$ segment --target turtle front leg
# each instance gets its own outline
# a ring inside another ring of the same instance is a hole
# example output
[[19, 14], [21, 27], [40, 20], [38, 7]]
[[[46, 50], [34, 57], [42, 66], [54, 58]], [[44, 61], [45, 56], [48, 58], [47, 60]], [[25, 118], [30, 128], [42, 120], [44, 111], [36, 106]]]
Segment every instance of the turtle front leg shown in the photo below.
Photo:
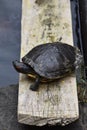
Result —
[[38, 76], [35, 81], [35, 83], [30, 86], [30, 89], [33, 91], [37, 91], [40, 83], [40, 76]]

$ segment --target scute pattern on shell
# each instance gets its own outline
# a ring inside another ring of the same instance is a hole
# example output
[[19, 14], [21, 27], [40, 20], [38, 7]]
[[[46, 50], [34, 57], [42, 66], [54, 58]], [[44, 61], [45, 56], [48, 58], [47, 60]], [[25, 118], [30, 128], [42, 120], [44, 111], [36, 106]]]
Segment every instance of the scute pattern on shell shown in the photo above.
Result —
[[22, 58], [23, 63], [24, 63], [32, 67], [37, 74], [48, 79], [54, 79], [59, 78], [66, 74], [66, 73], [70, 72], [75, 69], [74, 65], [76, 53], [76, 48], [67, 44], [58, 42], [54, 42], [56, 43], [50, 43], [44, 44], [37, 46], [34, 48]]

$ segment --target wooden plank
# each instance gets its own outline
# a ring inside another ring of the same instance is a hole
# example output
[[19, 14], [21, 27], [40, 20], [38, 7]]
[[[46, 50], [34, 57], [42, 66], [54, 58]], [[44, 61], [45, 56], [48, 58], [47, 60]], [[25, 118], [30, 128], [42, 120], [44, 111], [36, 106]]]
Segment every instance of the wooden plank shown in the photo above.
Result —
[[[26, 75], [20, 74], [19, 88], [18, 107], [18, 121], [21, 123], [25, 123], [25, 124], [41, 126], [47, 124], [52, 124], [50, 125], [58, 124], [65, 125], [74, 121], [79, 117], [78, 105], [77, 92], [76, 81], [75, 72], [67, 77], [53, 83], [41, 84], [38, 91], [34, 92], [28, 89], [31, 83], [32, 85], [32, 81], [28, 79]], [[48, 43], [46, 42], [51, 42], [60, 41], [65, 42], [73, 46], [72, 27], [71, 15], [70, 4], [70, 0], [47, 0], [49, 1], [43, 0], [23, 0], [22, 7], [22, 32], [21, 36], [22, 41], [21, 48], [21, 57], [22, 57], [30, 50], [35, 46], [41, 44]]]

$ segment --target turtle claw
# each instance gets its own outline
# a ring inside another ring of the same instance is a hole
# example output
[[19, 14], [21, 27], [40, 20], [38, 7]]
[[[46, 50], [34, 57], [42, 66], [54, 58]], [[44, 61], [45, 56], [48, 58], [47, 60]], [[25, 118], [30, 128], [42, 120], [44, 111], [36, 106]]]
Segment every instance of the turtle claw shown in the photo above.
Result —
[[30, 86], [30, 89], [33, 91], [37, 91], [39, 87], [40, 79], [39, 75], [36, 79], [35, 83]]
[[38, 88], [39, 87], [34, 84], [33, 83], [30, 87], [30, 90], [35, 91], [37, 91]]

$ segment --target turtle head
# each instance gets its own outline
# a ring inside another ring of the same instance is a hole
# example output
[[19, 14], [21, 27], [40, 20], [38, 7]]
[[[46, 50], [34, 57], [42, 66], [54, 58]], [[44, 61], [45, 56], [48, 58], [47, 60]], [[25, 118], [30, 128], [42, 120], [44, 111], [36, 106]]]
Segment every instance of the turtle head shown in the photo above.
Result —
[[30, 72], [30, 75], [33, 71], [33, 69], [29, 66], [25, 64], [22, 62], [15, 60], [17, 61], [13, 61], [13, 65], [16, 71], [20, 73], [27, 74], [29, 74]]

